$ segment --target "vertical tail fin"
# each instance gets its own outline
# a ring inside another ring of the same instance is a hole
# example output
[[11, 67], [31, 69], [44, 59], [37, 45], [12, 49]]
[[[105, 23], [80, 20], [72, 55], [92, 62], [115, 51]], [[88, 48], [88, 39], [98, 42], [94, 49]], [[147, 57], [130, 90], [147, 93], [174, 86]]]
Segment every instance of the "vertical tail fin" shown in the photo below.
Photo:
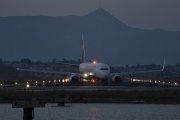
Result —
[[82, 33], [82, 61], [83, 63], [86, 62], [85, 53], [84, 42], [84, 38]]
[[164, 71], [165, 67], [165, 58], [164, 61], [162, 71]]

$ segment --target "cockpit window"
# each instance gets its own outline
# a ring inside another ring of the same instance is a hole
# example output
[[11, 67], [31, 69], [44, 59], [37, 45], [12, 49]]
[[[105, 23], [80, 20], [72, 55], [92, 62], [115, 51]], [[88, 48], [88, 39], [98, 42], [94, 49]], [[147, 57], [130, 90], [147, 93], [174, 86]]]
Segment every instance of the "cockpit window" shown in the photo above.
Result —
[[109, 70], [109, 68], [102, 68], [99, 70]]

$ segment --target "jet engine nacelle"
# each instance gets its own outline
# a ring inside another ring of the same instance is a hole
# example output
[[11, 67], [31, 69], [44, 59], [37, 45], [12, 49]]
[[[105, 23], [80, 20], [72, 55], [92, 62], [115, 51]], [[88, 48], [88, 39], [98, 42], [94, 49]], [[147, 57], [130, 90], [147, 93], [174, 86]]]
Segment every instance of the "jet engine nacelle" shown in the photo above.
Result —
[[112, 79], [113, 83], [121, 83], [123, 79], [122, 76], [118, 75], [115, 75], [115, 77], [114, 75]]
[[74, 74], [72, 74], [69, 79], [71, 83], [72, 82], [76, 83], [80, 81], [80, 77], [78, 75]]

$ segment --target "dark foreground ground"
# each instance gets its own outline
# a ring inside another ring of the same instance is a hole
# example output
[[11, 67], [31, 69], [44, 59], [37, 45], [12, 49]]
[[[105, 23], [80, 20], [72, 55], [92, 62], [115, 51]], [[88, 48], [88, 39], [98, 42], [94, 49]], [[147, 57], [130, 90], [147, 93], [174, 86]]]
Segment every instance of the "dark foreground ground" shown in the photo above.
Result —
[[166, 89], [168, 90], [156, 90], [148, 91], [150, 90], [144, 91], [139, 91], [133, 90], [135, 91], [117, 90], [110, 91], [108, 90], [95, 90], [91, 91], [77, 90], [76, 91], [72, 90], [60, 90], [44, 91], [22, 90], [18, 91], [14, 90], [0, 90], [0, 103], [10, 103], [13, 101], [24, 101], [34, 99], [47, 102], [47, 103], [54, 102], [59, 102], [54, 100], [58, 99], [66, 98], [71, 101], [69, 102], [76, 103], [130, 103], [133, 101], [143, 101], [150, 104], [152, 103], [155, 104], [180, 104], [180, 90]]
[[[165, 83], [162, 81], [155, 83], [155, 80], [150, 82], [124, 82], [120, 84], [109, 84], [111, 88], [112, 89], [106, 89], [106, 87], [102, 86], [101, 87], [101, 83], [94, 84], [88, 83], [84, 83], [84, 87], [79, 86], [79, 87], [75, 84], [58, 82], [58, 79], [55, 83], [52, 79], [50, 83], [49, 80], [44, 80], [44, 84], [41, 78], [38, 82], [36, 86], [36, 79], [32, 80], [28, 79], [29, 80], [22, 79], [22, 81], [20, 80], [4, 80], [2, 86], [0, 86], [0, 103], [10, 103], [13, 101], [28, 101], [35, 98], [35, 99], [40, 101], [44, 101], [48, 103], [55, 102], [62, 101], [66, 102], [67, 99], [69, 101], [67, 102], [78, 103], [137, 103], [160, 104], [180, 104], [180, 87], [178, 82], [176, 86], [171, 79], [171, 82], [165, 81]], [[30, 88], [26, 88], [26, 81], [30, 81], [29, 84], [30, 84]], [[89, 89], [87, 86], [92, 86], [93, 89]], [[17, 81], [17, 85], [13, 83]], [[88, 89], [84, 90], [84, 88], [88, 88]], [[73, 88], [74, 89], [69, 89], [69, 88]], [[67, 85], [67, 90], [66, 88]]]

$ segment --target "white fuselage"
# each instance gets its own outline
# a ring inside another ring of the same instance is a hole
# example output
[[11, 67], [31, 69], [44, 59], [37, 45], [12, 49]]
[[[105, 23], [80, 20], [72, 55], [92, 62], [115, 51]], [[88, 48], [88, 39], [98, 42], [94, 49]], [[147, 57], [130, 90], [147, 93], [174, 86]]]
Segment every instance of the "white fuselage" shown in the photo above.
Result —
[[93, 76], [96, 77], [100, 79], [108, 79], [110, 74], [110, 68], [108, 67], [109, 66], [103, 63], [81, 63], [79, 66], [79, 72], [86, 74], [89, 76]]

